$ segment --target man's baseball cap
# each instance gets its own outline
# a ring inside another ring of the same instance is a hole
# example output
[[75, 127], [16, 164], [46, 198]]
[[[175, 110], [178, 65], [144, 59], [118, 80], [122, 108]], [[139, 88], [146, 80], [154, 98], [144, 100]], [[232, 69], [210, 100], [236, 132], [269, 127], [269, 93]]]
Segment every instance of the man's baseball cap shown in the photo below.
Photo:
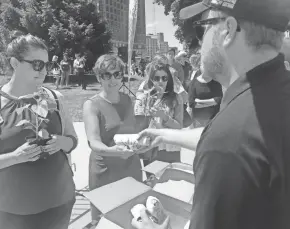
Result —
[[[241, 19], [258, 24], [263, 25], [268, 28], [284, 32], [287, 28], [290, 18], [290, 0], [203, 0], [202, 2], [196, 3], [196, 0], [185, 0], [185, 7], [180, 10], [180, 19], [187, 19], [202, 13], [207, 10], [214, 9], [218, 10], [223, 11], [238, 19]], [[188, 3], [191, 2], [191, 4]]]

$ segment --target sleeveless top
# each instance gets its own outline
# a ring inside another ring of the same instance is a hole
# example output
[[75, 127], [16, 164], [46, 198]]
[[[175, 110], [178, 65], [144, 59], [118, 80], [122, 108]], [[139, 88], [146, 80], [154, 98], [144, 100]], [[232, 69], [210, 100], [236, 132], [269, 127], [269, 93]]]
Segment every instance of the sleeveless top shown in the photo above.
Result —
[[[61, 152], [57, 152], [46, 159], [41, 159], [34, 162], [21, 163], [0, 170], [0, 211], [21, 215], [25, 215], [36, 214], [49, 209], [63, 205], [74, 199], [75, 195], [75, 187], [72, 176], [73, 175], [65, 154]], [[20, 120], [27, 119], [35, 124], [31, 114], [26, 108], [19, 118], [15, 110], [26, 105], [21, 101], [11, 100], [0, 109], [0, 154], [6, 154], [12, 152], [22, 145], [26, 142], [25, 138], [30, 137], [34, 134], [32, 130], [24, 129], [15, 126]], [[46, 128], [50, 134], [57, 134], [61, 135], [62, 130], [59, 115], [54, 111], [50, 111], [47, 117], [49, 121]]]
[[[97, 115], [99, 120], [100, 135], [102, 143], [108, 146], [112, 146], [115, 145], [114, 140], [114, 136], [118, 131], [120, 127], [122, 121], [124, 121], [132, 111], [132, 103], [130, 98], [127, 94], [120, 93], [120, 101], [114, 104], [110, 103], [104, 99], [99, 95], [97, 95], [90, 99], [94, 104], [98, 112], [94, 115]], [[107, 157], [99, 155], [98, 152], [92, 151], [92, 155], [96, 163], [100, 165], [103, 170], [98, 172], [100, 173], [105, 172], [109, 167], [117, 169], [126, 168], [131, 164], [135, 157], [139, 157], [138, 155], [134, 155], [126, 160], [119, 157]]]

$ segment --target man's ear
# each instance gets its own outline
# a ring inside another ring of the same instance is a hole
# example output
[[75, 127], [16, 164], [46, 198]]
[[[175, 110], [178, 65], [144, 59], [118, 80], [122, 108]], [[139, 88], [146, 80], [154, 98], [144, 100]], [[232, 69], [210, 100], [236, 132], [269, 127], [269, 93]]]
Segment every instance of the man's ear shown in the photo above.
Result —
[[221, 35], [224, 41], [223, 42], [223, 46], [226, 48], [232, 44], [232, 43], [235, 39], [237, 31], [238, 25], [238, 24], [235, 18], [231, 17], [228, 17], [225, 22], [224, 29], [222, 31]]
[[19, 62], [15, 57], [11, 57], [10, 60], [10, 64], [14, 70], [18, 67], [19, 63]]

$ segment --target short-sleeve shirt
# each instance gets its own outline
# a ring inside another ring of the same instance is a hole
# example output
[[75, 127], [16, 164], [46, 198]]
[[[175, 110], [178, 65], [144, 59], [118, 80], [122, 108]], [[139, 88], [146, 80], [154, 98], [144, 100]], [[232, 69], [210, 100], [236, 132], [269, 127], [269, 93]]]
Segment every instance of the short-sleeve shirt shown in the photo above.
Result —
[[290, 102], [290, 73], [284, 68], [284, 55], [280, 54], [277, 57], [251, 70], [244, 76], [240, 76], [226, 91], [223, 98], [220, 111], [205, 128], [198, 145], [194, 165], [194, 171], [196, 180], [190, 229], [285, 229], [290, 228]]
[[[66, 156], [63, 152], [57, 152], [46, 159], [42, 159], [32, 162], [17, 164], [0, 170], [0, 211], [22, 215], [26, 215], [35, 214], [65, 204], [74, 199], [75, 193], [75, 187], [72, 176], [73, 175]], [[32, 115], [28, 110], [24, 110], [21, 117], [16, 114], [16, 109], [27, 105], [21, 101], [15, 101], [11, 100], [0, 109], [0, 116], [2, 121], [0, 123], [0, 154], [6, 154], [12, 152], [22, 145], [26, 142], [26, 137], [32, 137], [34, 133], [30, 130], [14, 126], [21, 120], [29, 120], [35, 124], [35, 120]], [[45, 129], [51, 134], [62, 134], [61, 123], [58, 113], [54, 111], [50, 111], [47, 117], [49, 121]]]

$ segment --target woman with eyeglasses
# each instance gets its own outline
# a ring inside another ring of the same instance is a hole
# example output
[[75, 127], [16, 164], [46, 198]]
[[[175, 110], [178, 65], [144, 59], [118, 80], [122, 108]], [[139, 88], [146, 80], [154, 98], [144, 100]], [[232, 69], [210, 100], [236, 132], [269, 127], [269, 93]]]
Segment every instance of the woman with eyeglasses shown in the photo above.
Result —
[[[149, 128], [160, 128], [181, 129], [183, 126], [183, 101], [182, 97], [174, 92], [174, 83], [173, 78], [168, 66], [160, 61], [152, 61], [146, 69], [148, 79], [146, 84], [143, 89], [143, 96], [139, 94], [139, 101], [136, 101], [135, 108], [135, 114], [139, 120], [142, 120], [141, 116], [145, 116], [143, 120], [148, 123], [142, 124], [142, 129]], [[147, 164], [155, 160], [165, 161], [170, 163], [175, 162], [180, 162], [180, 148], [172, 145], [161, 144], [158, 148], [145, 153], [145, 159], [144, 164]], [[138, 112], [140, 104], [144, 104], [146, 113], [142, 113]]]
[[[30, 35], [23, 35], [14, 38], [8, 46], [7, 52], [13, 72], [11, 79], [8, 83], [0, 87], [0, 129], [0, 228], [19, 229], [67, 229], [68, 227], [72, 210], [75, 200], [75, 187], [72, 176], [72, 172], [69, 164], [67, 155], [77, 146], [77, 137], [72, 123], [63, 105], [61, 94], [56, 91], [49, 90], [52, 94], [50, 98], [57, 97], [59, 110], [48, 111], [46, 118], [48, 120], [46, 125], [41, 127], [52, 137], [43, 147], [36, 144], [29, 145], [26, 139], [31, 137], [35, 137], [35, 132], [22, 126], [15, 125], [24, 119], [36, 125], [36, 118], [30, 110], [26, 109], [19, 116], [18, 109], [26, 106], [33, 102], [35, 103], [37, 97], [29, 97], [42, 90], [46, 90], [41, 87], [50, 65], [48, 61], [48, 48], [40, 38]], [[43, 152], [48, 155], [45, 159], [41, 156]]]
[[[129, 96], [118, 91], [122, 84], [122, 80], [124, 76], [125, 65], [120, 58], [112, 54], [100, 56], [93, 69], [103, 89], [96, 95], [85, 102], [83, 109], [83, 116], [88, 143], [92, 151], [90, 156], [89, 171], [89, 188], [92, 190], [102, 186], [116, 181], [129, 176], [134, 178], [139, 181], [142, 181], [141, 163], [139, 156], [124, 146], [115, 145], [113, 138], [115, 134], [124, 134], [135, 133], [135, 121], [132, 103]], [[101, 214], [92, 204], [92, 219], [97, 220]]]

